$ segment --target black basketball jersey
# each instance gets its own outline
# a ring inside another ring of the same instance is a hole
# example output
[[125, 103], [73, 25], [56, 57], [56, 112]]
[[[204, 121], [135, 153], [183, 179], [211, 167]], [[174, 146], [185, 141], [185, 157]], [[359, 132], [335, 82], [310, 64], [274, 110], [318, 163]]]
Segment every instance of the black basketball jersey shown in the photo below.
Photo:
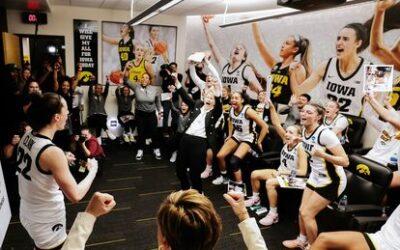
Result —
[[292, 93], [290, 86], [289, 66], [285, 67], [286, 68], [281, 68], [282, 63], [280, 62], [273, 67], [270, 74], [272, 78], [271, 94], [270, 98], [273, 103], [288, 104], [290, 100]]
[[134, 47], [132, 38], [130, 38], [127, 42], [126, 44], [123, 39], [120, 40], [118, 46], [118, 51], [120, 59], [121, 70], [124, 70], [125, 66], [125, 64], [129, 61], [133, 60], [135, 58], [134, 51]]

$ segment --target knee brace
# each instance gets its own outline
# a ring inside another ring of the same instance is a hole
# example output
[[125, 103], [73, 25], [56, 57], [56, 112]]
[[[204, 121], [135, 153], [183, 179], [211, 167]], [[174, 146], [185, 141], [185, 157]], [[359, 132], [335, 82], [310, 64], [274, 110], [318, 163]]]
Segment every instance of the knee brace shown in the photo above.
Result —
[[242, 161], [243, 160], [238, 157], [234, 155], [230, 158], [230, 165], [232, 169], [233, 172], [236, 172], [240, 170], [240, 166]]

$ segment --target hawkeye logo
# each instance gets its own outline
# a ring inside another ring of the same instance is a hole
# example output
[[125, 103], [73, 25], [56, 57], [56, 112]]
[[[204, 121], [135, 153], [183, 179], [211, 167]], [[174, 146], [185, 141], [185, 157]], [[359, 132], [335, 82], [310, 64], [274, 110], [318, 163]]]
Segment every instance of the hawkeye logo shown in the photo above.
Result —
[[364, 164], [359, 164], [356, 166], [356, 170], [361, 174], [367, 175], [370, 176], [370, 170], [368, 166]]
[[89, 71], [85, 71], [81, 72], [81, 73], [79, 77], [80, 79], [78, 80], [81, 80], [86, 83], [92, 78], [93, 78], [94, 75]]
[[62, 229], [63, 225], [61, 224], [57, 224], [53, 226], [52, 229], [53, 232], [60, 231], [58, 230]]

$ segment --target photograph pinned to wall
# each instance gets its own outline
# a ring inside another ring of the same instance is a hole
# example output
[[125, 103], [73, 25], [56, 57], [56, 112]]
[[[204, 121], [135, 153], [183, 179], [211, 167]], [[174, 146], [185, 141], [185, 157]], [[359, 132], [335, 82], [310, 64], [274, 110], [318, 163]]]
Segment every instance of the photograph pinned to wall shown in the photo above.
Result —
[[365, 92], [391, 92], [392, 90], [393, 78], [393, 65], [365, 65], [364, 68], [364, 88], [363, 88]]
[[75, 72], [79, 72], [78, 75], [78, 81], [82, 84], [91, 84], [97, 79], [98, 69], [98, 21], [82, 20], [74, 20], [74, 38], [75, 58]]
[[142, 24], [134, 26], [129, 26], [123, 23], [113, 22], [102, 22], [102, 34], [103, 82], [108, 74], [110, 77], [110, 81], [115, 84], [120, 84], [122, 78], [126, 69], [128, 78], [133, 81], [139, 81], [142, 75], [146, 72], [150, 74], [154, 85], [161, 85], [162, 80], [159, 74], [161, 65], [170, 63], [175, 61], [176, 59], [177, 27], [172, 26], [154, 25], [148, 25]]

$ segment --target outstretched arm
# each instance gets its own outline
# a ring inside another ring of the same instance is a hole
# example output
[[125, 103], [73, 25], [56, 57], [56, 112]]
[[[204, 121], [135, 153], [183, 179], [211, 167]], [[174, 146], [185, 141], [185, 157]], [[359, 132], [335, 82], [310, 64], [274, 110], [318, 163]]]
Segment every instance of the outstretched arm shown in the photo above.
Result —
[[290, 73], [291, 84], [291, 88], [293, 92], [296, 96], [298, 96], [302, 94], [307, 93], [313, 90], [323, 78], [328, 65], [328, 62], [323, 62], [325, 63], [320, 64], [316, 70], [312, 72], [312, 73], [303, 83], [297, 82], [297, 77], [292, 77], [292, 75], [297, 74], [297, 71], [301, 70], [301, 64], [299, 64], [294, 67], [293, 68]]
[[285, 138], [286, 132], [284, 128], [282, 127], [280, 119], [278, 114], [272, 102], [270, 100], [269, 103], [269, 107], [271, 119], [271, 122], [275, 128], [278, 134], [284, 142]]
[[118, 45], [119, 42], [117, 38], [113, 38], [105, 35], [102, 35], [102, 40], [110, 44], [114, 45]]
[[400, 130], [400, 120], [398, 116], [394, 116], [393, 113], [394, 109], [389, 105], [389, 107], [391, 108], [387, 109], [374, 98], [373, 95], [366, 95], [365, 98], [366, 100], [379, 116], [384, 120], [388, 122], [392, 125], [397, 129]]
[[155, 77], [153, 67], [150, 63], [146, 61], [145, 64], [145, 68], [147, 73], [149, 74], [150, 78], [150, 82], [153, 84], [155, 80]]
[[219, 64], [223, 61], [223, 57], [214, 40], [209, 30], [207, 22], [205, 21], [203, 17], [202, 16], [203, 24], [203, 25], [207, 41], [217, 63]]
[[371, 53], [380, 59], [383, 63], [388, 64], [393, 64], [396, 69], [400, 71], [400, 58], [395, 55], [394, 51], [391, 50], [388, 45], [385, 44], [383, 38], [383, 30], [385, 14], [386, 10], [395, 4], [395, 0], [379, 0], [376, 5], [375, 14], [372, 25], [371, 29], [370, 42], [371, 48], [370, 46]]
[[268, 67], [271, 68], [275, 65], [277, 61], [273, 56], [269, 49], [267, 47], [262, 37], [262, 35], [259, 27], [259, 23], [252, 23], [253, 36], [256, 43], [258, 49], [260, 53], [263, 60]]
[[195, 67], [193, 63], [190, 63], [189, 67], [190, 77], [191, 77], [193, 81], [200, 90], [203, 90], [205, 88], [206, 84], [206, 82], [199, 78], [196, 72]]

